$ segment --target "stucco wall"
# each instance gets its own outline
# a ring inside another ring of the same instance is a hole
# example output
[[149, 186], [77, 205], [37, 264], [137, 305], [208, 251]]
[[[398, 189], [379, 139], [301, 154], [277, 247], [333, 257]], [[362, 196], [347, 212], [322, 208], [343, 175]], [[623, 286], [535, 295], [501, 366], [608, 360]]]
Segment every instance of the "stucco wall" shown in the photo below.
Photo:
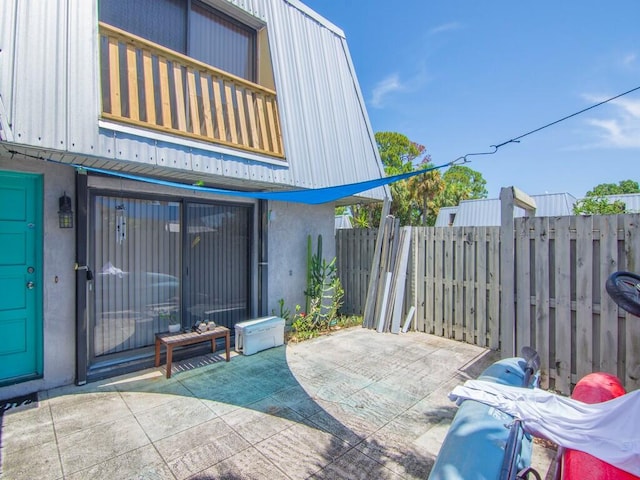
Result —
[[0, 388], [0, 398], [8, 398], [58, 386], [73, 383], [75, 376], [75, 274], [74, 266], [75, 258], [75, 229], [60, 229], [58, 225], [58, 199], [66, 191], [67, 195], [73, 199], [73, 208], [75, 213], [75, 190], [74, 169], [18, 156], [12, 158], [0, 155], [0, 170], [6, 171], [36, 173], [43, 175], [44, 192], [43, 203], [43, 219], [44, 223], [42, 287], [43, 291], [43, 351], [44, 377], [40, 379]]
[[[0, 398], [8, 398], [73, 383], [75, 379], [75, 237], [76, 229], [59, 229], [58, 224], [58, 199], [65, 191], [73, 200], [73, 208], [76, 212], [74, 169], [68, 167], [17, 156], [13, 158], [0, 154], [0, 170], [43, 174], [44, 193], [43, 204], [44, 233], [42, 287], [43, 291], [44, 378], [0, 388]], [[293, 311], [296, 304], [305, 305], [307, 236], [311, 235], [315, 252], [318, 235], [323, 236], [323, 257], [329, 261], [335, 257], [334, 221], [334, 204], [314, 206], [281, 202], [269, 202], [268, 241], [268, 313], [279, 310], [278, 299], [284, 299], [286, 307]]]
[[335, 225], [333, 204], [309, 205], [281, 202], [269, 202], [268, 243], [268, 281], [269, 285], [268, 296], [269, 311], [279, 312], [278, 299], [284, 299], [286, 307], [293, 312], [296, 304], [304, 307], [305, 301], [304, 292], [306, 288], [307, 236], [312, 235], [313, 253], [316, 251], [318, 235], [322, 235], [323, 245], [323, 256], [328, 262], [335, 257], [335, 246], [334, 231]]

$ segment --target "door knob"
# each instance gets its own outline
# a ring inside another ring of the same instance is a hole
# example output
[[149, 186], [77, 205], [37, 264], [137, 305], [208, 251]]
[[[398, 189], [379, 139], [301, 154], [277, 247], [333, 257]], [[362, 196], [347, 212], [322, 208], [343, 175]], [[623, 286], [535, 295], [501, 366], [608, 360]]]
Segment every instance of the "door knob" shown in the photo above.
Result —
[[27, 289], [34, 289], [35, 285], [36, 284], [32, 281], [28, 281], [26, 285]]

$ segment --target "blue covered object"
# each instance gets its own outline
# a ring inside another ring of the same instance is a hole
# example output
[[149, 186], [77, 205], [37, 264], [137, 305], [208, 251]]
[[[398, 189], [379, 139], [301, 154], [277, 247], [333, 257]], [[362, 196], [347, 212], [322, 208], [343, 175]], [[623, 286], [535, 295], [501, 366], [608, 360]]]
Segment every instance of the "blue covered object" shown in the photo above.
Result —
[[[496, 480], [500, 479], [511, 430], [514, 421], [513, 417], [485, 404], [471, 400], [465, 400], [460, 406], [451, 425], [429, 476], [429, 480]], [[506, 385], [523, 386], [525, 379], [526, 360], [516, 357], [501, 360], [491, 365], [477, 379]], [[532, 438], [522, 433], [522, 429], [518, 426], [515, 432], [517, 471], [531, 465]], [[537, 382], [537, 377], [532, 375], [526, 386], [533, 387]]]

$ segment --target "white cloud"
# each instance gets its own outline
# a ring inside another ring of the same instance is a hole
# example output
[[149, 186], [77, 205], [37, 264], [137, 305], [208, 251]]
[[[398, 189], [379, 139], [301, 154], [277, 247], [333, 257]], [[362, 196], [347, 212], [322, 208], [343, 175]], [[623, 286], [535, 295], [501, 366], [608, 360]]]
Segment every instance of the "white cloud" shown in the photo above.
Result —
[[403, 90], [404, 88], [397, 73], [394, 73], [381, 81], [374, 87], [372, 95], [371, 104], [374, 107], [379, 108], [382, 106], [387, 95], [394, 92]]
[[622, 60], [622, 64], [627, 67], [633, 66], [636, 62], [637, 58], [637, 54], [633, 53], [628, 53], [630, 54], [625, 55]]
[[411, 94], [421, 91], [425, 85], [431, 80], [426, 68], [423, 67], [410, 74], [401, 76], [397, 73], [390, 74], [385, 78], [377, 83], [372, 92], [370, 105], [375, 108], [382, 108], [386, 106], [389, 97], [395, 94], [396, 98], [400, 94], [405, 96]]
[[618, 106], [622, 108], [625, 113], [638, 120], [640, 120], [640, 100], [628, 99], [623, 98], [619, 98], [611, 102], [611, 103]]
[[[587, 119], [587, 123], [594, 128], [599, 139], [599, 142], [593, 146], [615, 148], [640, 148], [640, 100], [625, 98], [619, 98], [608, 103], [607, 115], [602, 115], [598, 118], [591, 118]], [[586, 97], [592, 101], [601, 102], [606, 98]]]
[[458, 22], [450, 22], [448, 23], [442, 24], [435, 27], [429, 30], [429, 34], [431, 35], [435, 35], [441, 33], [460, 29], [463, 26]]

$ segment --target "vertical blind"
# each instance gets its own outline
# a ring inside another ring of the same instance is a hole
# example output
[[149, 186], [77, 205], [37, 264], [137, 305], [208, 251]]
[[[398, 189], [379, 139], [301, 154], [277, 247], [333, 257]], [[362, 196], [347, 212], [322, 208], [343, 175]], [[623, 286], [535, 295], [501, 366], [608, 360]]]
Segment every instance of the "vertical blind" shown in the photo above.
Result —
[[181, 0], [99, 0], [99, 19], [104, 22], [191, 57], [252, 82], [256, 81], [255, 67], [256, 59], [256, 34], [255, 30], [197, 0], [188, 1]]
[[181, 239], [179, 231], [180, 217], [180, 204], [176, 202], [167, 202], [119, 197], [96, 196], [92, 205], [95, 222], [94, 237], [94, 263], [97, 269], [94, 276], [93, 357], [153, 345], [156, 332], [166, 331], [171, 318], [180, 319], [180, 303]]
[[186, 1], [180, 0], [99, 0], [99, 17], [101, 21], [181, 53], [186, 53], [187, 25], [187, 18]]
[[210, 321], [232, 328], [239, 321], [246, 320], [250, 313], [250, 292], [249, 288], [250, 274], [250, 229], [251, 207], [243, 206], [215, 205], [189, 203], [186, 208], [185, 273], [185, 315], [189, 322]]
[[134, 350], [153, 345], [156, 333], [167, 331], [170, 321], [180, 322], [183, 328], [189, 328], [197, 322], [205, 320], [233, 329], [234, 325], [250, 317], [251, 240], [253, 207], [244, 205], [185, 203], [185, 219], [181, 215], [182, 202], [131, 198], [120, 196], [94, 195], [92, 206], [94, 222], [93, 237], [93, 262], [95, 266], [92, 317], [92, 358]]
[[255, 31], [194, 1], [191, 9], [189, 31], [189, 55], [203, 62], [240, 77], [255, 82]]

